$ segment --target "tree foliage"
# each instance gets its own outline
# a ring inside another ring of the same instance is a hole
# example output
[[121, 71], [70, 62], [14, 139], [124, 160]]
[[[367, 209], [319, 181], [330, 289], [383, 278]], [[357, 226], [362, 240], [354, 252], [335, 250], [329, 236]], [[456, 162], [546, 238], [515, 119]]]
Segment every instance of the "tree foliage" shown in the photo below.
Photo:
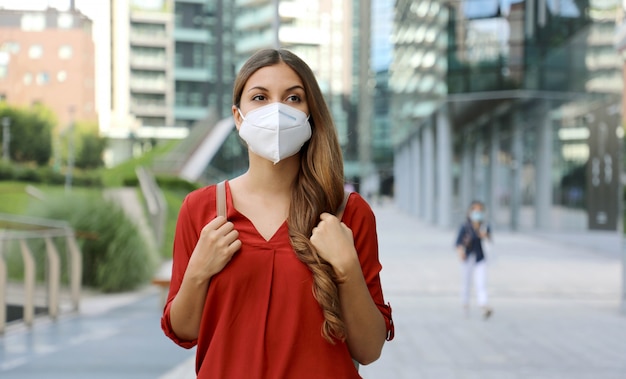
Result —
[[[9, 106], [5, 103], [0, 103], [0, 120], [6, 117], [10, 120], [10, 132], [9, 155], [12, 161], [23, 163], [28, 163], [33, 162], [40, 166], [48, 164], [52, 154], [52, 132], [53, 128], [56, 123], [56, 118], [52, 112], [47, 108], [38, 104], [28, 108], [21, 108]], [[0, 140], [4, 139], [4, 133], [0, 133]]]
[[75, 165], [80, 168], [87, 169], [92, 169], [101, 167], [104, 165], [103, 154], [106, 147], [106, 139], [99, 135], [99, 129], [97, 123], [87, 122], [75, 122], [76, 142], [76, 154]]

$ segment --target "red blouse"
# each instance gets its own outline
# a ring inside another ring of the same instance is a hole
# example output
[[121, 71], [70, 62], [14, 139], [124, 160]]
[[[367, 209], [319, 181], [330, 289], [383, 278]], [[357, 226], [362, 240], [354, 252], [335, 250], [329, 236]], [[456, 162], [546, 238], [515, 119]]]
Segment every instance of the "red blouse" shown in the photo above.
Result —
[[[323, 339], [321, 332], [323, 314], [312, 292], [312, 275], [307, 266], [298, 260], [290, 243], [287, 222], [283, 224], [267, 242], [248, 219], [234, 208], [229, 186], [226, 182], [227, 216], [238, 231], [242, 246], [223, 270], [212, 278], [209, 286], [197, 340], [187, 341], [179, 339], [172, 330], [170, 319], [171, 302], [178, 292], [189, 260], [203, 226], [216, 217], [216, 185], [208, 186], [190, 193], [183, 202], [178, 218], [173, 251], [173, 265], [170, 289], [161, 322], [165, 334], [181, 347], [190, 348], [197, 344], [196, 369], [199, 379], [214, 379], [265, 378], [270, 379], [297, 378], [301, 379], [346, 378], [361, 378], [354, 366], [346, 344], [338, 340], [334, 345]], [[384, 303], [379, 274], [382, 267], [378, 259], [378, 248], [375, 219], [370, 207], [357, 193], [353, 193], [348, 201], [342, 220], [353, 232], [355, 244], [366, 282], [372, 297], [385, 318], [389, 339], [394, 338], [390, 307]]]

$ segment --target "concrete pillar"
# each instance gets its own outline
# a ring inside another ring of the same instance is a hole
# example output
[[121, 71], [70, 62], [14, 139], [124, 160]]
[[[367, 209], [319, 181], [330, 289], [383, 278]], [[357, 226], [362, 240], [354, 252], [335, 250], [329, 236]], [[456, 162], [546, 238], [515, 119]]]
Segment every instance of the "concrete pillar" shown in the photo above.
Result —
[[421, 137], [418, 132], [411, 140], [410, 145], [411, 160], [412, 166], [411, 182], [412, 194], [411, 192], [412, 215], [419, 216], [422, 212], [421, 202], [422, 194], [421, 177], [422, 173], [421, 166], [422, 159], [421, 158]]
[[550, 116], [550, 104], [546, 101], [542, 109], [542, 122], [538, 123], [536, 151], [537, 162], [535, 162], [536, 174], [535, 209], [535, 225], [537, 229], [545, 230], [549, 228], [551, 224], [552, 192], [551, 174], [552, 164], [552, 140], [553, 136], [552, 129], [552, 122]]
[[402, 182], [403, 194], [399, 205], [400, 209], [407, 211], [407, 206], [411, 201], [411, 181], [410, 174], [412, 169], [410, 164], [412, 164], [410, 151], [409, 144], [404, 144], [403, 148], [402, 165]]
[[413, 164], [411, 151], [411, 147], [410, 143], [405, 143], [403, 149], [403, 171], [402, 175], [403, 191], [402, 202], [399, 207], [411, 214], [414, 199], [413, 198], [413, 191], [414, 193], [412, 174], [413, 176]]
[[496, 216], [499, 210], [499, 203], [498, 199], [499, 195], [499, 184], [500, 180], [499, 176], [500, 168], [499, 156], [500, 146], [500, 129], [501, 123], [500, 119], [497, 117], [491, 120], [490, 131], [490, 136], [489, 159], [490, 163], [489, 168], [489, 196], [486, 203], [490, 221], [492, 225], [496, 226]]
[[406, 144], [397, 147], [394, 158], [394, 200], [399, 209], [402, 209], [406, 203], [409, 189], [407, 187], [407, 175], [410, 171], [407, 162], [407, 153], [408, 149]]
[[447, 107], [443, 107], [437, 114], [436, 124], [437, 132], [436, 150], [437, 156], [437, 160], [436, 164], [437, 170], [437, 224], [442, 227], [447, 227], [452, 226], [451, 222], [452, 214], [452, 151], [451, 128], [450, 120]]
[[520, 222], [520, 212], [522, 203], [521, 178], [523, 163], [523, 127], [519, 108], [515, 108], [511, 117], [512, 129], [512, 151], [511, 184], [511, 192], [510, 205], [511, 209], [510, 218], [511, 230], [518, 230]]
[[488, 194], [488, 188], [485, 168], [483, 164], [483, 157], [486, 142], [483, 136], [482, 130], [487, 126], [481, 125], [479, 128], [481, 132], [478, 133], [480, 137], [476, 139], [472, 156], [473, 174], [472, 186], [474, 193], [473, 200], [486, 201]]
[[435, 189], [434, 134], [432, 122], [428, 121], [422, 128], [422, 146], [423, 172], [421, 176], [422, 180], [423, 204], [423, 220], [430, 223], [434, 223], [435, 219], [435, 194], [434, 189]]
[[[473, 199], [473, 179], [472, 155], [473, 147], [467, 142], [462, 144], [463, 148], [461, 160], [460, 190], [461, 208], [463, 217], [465, 216], [467, 208]], [[468, 133], [466, 131], [464, 138], [466, 139]]]
[[402, 195], [402, 173], [401, 169], [402, 161], [402, 150], [400, 146], [395, 146], [394, 149], [393, 172], [394, 177], [393, 192], [393, 200], [396, 205], [400, 204], [400, 199]]

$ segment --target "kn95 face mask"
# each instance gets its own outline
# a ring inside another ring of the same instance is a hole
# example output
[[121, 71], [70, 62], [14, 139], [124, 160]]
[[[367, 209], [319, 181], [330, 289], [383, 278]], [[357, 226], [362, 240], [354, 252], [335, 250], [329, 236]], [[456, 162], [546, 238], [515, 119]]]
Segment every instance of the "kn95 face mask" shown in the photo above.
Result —
[[310, 138], [312, 133], [309, 118], [304, 112], [282, 103], [275, 102], [250, 111], [245, 116], [238, 110], [243, 120], [239, 132], [240, 137], [245, 141], [252, 152], [269, 160], [276, 164], [281, 160], [296, 154]]

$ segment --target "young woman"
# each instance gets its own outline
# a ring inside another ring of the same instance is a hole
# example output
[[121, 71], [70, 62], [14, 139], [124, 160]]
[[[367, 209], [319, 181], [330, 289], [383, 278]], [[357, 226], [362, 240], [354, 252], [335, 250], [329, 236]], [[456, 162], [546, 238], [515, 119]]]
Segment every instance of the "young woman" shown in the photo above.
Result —
[[234, 85], [232, 112], [236, 126], [249, 151], [249, 169], [243, 175], [226, 182], [226, 217], [216, 216], [216, 186], [212, 185], [193, 192], [186, 197], [179, 213], [173, 252], [174, 260], [171, 285], [162, 320], [164, 333], [186, 349], [197, 345], [196, 371], [199, 379], [274, 378], [360, 378], [354, 362], [368, 364], [379, 358], [384, 341], [393, 338], [391, 309], [384, 301], [379, 276], [380, 269], [375, 219], [369, 205], [356, 193], [350, 194], [341, 220], [336, 217], [344, 199], [342, 155], [330, 113], [312, 71], [303, 61], [289, 51], [268, 49], [257, 52], [242, 67]]
[[485, 208], [483, 203], [479, 201], [473, 201], [469, 207], [466, 221], [461, 227], [457, 236], [456, 243], [457, 251], [462, 262], [462, 304], [467, 315], [469, 311], [471, 281], [473, 276], [476, 289], [477, 302], [483, 312], [483, 317], [486, 319], [492, 315], [492, 310], [488, 304], [488, 296], [486, 286], [486, 270], [485, 241], [491, 239], [491, 231], [489, 226], [485, 222]]

